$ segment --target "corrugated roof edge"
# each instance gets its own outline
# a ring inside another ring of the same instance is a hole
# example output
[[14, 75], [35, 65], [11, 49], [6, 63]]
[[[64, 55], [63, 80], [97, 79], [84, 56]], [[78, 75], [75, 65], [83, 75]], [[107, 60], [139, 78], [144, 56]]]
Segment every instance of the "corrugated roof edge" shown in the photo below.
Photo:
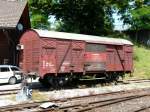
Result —
[[79, 40], [89, 42], [96, 43], [100, 43], [113, 44], [124, 45], [122, 44], [133, 45], [133, 43], [127, 40], [123, 39], [113, 38], [98, 36], [88, 35], [80, 34], [70, 33], [62, 32], [50, 31], [46, 30], [32, 29], [32, 30], [36, 31], [39, 36], [41, 37], [56, 38], [62, 39], [75, 40]]

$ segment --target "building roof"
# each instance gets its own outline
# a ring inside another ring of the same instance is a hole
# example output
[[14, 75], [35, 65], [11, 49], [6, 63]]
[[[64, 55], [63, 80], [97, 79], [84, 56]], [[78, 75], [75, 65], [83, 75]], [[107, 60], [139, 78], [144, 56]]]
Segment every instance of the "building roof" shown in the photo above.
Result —
[[17, 25], [26, 6], [27, 4], [27, 0], [0, 0], [0, 28], [15, 28]]
[[44, 30], [34, 29], [38, 34], [40, 37], [56, 38], [61, 39], [77, 40], [86, 41], [86, 42], [99, 43], [113, 44], [122, 45], [126, 44], [129, 45], [133, 45], [130, 41], [123, 39], [114, 38], [104, 37], [98, 36], [86, 35], [80, 34], [70, 33], [60, 32], [50, 31]]

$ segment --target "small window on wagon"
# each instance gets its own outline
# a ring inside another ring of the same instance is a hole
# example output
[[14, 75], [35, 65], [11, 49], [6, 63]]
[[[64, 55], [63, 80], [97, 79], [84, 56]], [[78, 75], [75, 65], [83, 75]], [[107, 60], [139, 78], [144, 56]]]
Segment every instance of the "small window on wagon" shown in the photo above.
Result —
[[86, 47], [86, 51], [91, 52], [102, 52], [106, 51], [106, 45], [94, 44], [87, 44]]
[[14, 71], [19, 71], [19, 68], [15, 67], [11, 67], [11, 70]]
[[6, 72], [10, 71], [8, 67], [1, 67], [0, 70], [0, 72]]

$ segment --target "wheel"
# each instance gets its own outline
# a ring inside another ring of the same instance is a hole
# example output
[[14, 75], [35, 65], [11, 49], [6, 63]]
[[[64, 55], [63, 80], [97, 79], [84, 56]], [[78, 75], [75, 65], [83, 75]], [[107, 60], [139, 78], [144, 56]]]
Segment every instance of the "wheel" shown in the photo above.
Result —
[[47, 78], [41, 79], [43, 78], [39, 78], [39, 82], [45, 87], [49, 87], [49, 82], [48, 84]]
[[51, 76], [49, 76], [48, 79], [48, 83], [54, 88], [58, 88], [59, 87], [57, 77]]
[[67, 78], [63, 77], [58, 77], [57, 82], [58, 80], [58, 85], [61, 87], [65, 86], [68, 82], [69, 79], [66, 77]]
[[17, 81], [16, 77], [10, 77], [9, 82], [8, 80], [9, 84], [12, 84], [10, 85], [15, 84], [17, 83]]
[[49, 84], [54, 88], [61, 88], [65, 86], [65, 85], [68, 81], [68, 80], [64, 78], [66, 77], [59, 77], [49, 76], [48, 79]]

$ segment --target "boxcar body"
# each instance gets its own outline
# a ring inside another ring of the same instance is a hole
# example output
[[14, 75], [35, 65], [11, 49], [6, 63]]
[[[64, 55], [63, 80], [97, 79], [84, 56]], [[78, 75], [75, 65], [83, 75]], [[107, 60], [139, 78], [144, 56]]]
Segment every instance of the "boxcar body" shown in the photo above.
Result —
[[41, 30], [31, 30], [33, 29], [26, 31], [22, 36], [20, 40], [20, 59], [19, 64], [22, 69], [27, 73], [34, 74], [38, 74], [40, 77], [40, 79], [45, 81], [47, 80], [51, 83], [53, 78], [58, 79], [59, 77], [59, 80], [60, 84], [63, 80], [67, 80], [71, 77], [75, 77], [76, 76], [81, 77], [85, 75], [95, 75], [96, 73], [96, 77], [103, 77], [103, 76], [107, 77], [111, 76], [111, 78], [114, 74], [121, 75], [125, 73], [131, 73], [133, 70], [133, 62], [132, 58], [133, 54], [133, 45], [130, 41], [122, 39], [118, 39], [103, 37], [86, 35], [69, 33], [57, 32]]

